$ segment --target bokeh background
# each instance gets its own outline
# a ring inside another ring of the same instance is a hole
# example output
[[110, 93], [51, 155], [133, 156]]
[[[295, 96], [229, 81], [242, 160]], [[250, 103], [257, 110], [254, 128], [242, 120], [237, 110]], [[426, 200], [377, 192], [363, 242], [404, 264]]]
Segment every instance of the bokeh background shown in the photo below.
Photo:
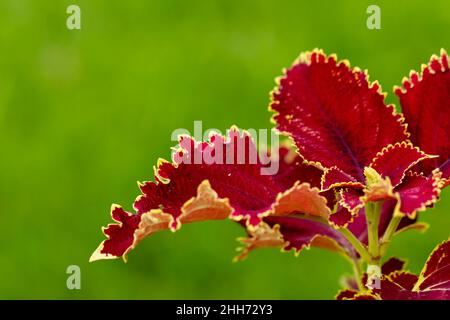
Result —
[[[271, 126], [267, 107], [274, 80], [302, 51], [319, 47], [369, 71], [372, 80], [378, 79], [389, 94], [387, 101], [397, 103], [391, 88], [442, 48], [450, 49], [450, 4], [448, 0], [420, 1], [278, 1], [244, 0], [185, 1], [179, 0], [124, 1], [100, 0], [44, 1], [0, 0], [0, 298], [103, 299], [219, 299], [223, 298], [288, 299], [332, 299], [340, 287], [339, 280], [342, 274], [351, 272], [351, 266], [342, 257], [319, 249], [304, 251], [299, 257], [269, 249], [255, 252], [244, 262], [232, 263], [238, 238], [244, 231], [232, 222], [208, 222], [183, 226], [179, 233], [161, 232], [143, 242], [131, 253], [127, 265], [119, 260], [88, 263], [89, 256], [103, 238], [100, 228], [110, 222], [109, 211], [111, 203], [119, 203], [129, 210], [139, 191], [135, 181], [150, 180], [158, 157], [170, 158], [171, 131], [177, 128], [193, 129], [193, 120], [202, 120], [204, 128], [214, 127], [223, 130], [235, 123], [242, 128], [267, 128]], [[419, 272], [433, 246], [450, 236], [450, 190], [446, 190], [436, 208], [421, 215], [421, 220], [432, 224], [427, 234], [412, 232], [398, 236], [389, 253], [408, 258], [410, 271]], [[82, 12], [82, 30], [66, 29], [66, 9], [69, 4], [79, 4]], [[367, 30], [366, 9], [370, 3], [381, 6], [382, 30]], [[82, 290], [66, 289], [66, 267], [73, 264], [81, 266]]]

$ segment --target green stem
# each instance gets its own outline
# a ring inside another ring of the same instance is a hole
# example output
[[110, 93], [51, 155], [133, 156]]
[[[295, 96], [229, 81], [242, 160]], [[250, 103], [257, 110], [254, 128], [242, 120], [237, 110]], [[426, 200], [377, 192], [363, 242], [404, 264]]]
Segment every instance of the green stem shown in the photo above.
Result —
[[402, 219], [402, 216], [398, 215], [395, 214], [395, 211], [394, 214], [387, 228], [381, 242], [380, 252], [382, 256], [383, 255], [385, 254], [390, 243], [391, 239], [395, 233]]
[[354, 235], [351, 231], [346, 228], [340, 228], [342, 229], [338, 229], [343, 236], [352, 244], [354, 248], [358, 253], [364, 261], [368, 262], [372, 260], [366, 248]]
[[360, 261], [355, 259], [352, 259], [354, 273], [355, 279], [356, 282], [360, 291], [365, 291], [366, 289], [365, 285], [362, 282], [362, 273], [361, 268]]
[[365, 208], [366, 210], [366, 217], [368, 232], [368, 251], [371, 258], [370, 260], [370, 264], [379, 265], [380, 261], [379, 239], [378, 232], [378, 228], [381, 210], [382, 202], [378, 201], [379, 202], [371, 202], [367, 203]]

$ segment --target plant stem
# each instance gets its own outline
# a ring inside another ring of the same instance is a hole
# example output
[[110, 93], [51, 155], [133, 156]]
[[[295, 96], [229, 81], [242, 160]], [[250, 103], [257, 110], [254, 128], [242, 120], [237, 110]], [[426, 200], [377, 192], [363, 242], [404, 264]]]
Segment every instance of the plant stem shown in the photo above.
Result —
[[354, 248], [358, 253], [364, 261], [368, 262], [372, 260], [365, 246], [361, 243], [359, 239], [357, 239], [351, 231], [346, 228], [340, 228], [342, 229], [338, 229], [343, 236], [352, 244]]
[[355, 280], [360, 291], [365, 291], [366, 289], [365, 285], [362, 282], [362, 273], [361, 268], [360, 261], [355, 259], [352, 259], [353, 267], [354, 272]]
[[382, 201], [372, 202], [367, 203], [365, 208], [366, 210], [366, 219], [368, 231], [368, 251], [370, 256], [370, 260], [369, 264], [377, 265], [378, 266], [380, 262], [379, 238], [378, 233], [378, 228], [381, 211]]
[[395, 233], [402, 219], [402, 216], [398, 215], [395, 214], [395, 211], [394, 214], [386, 230], [382, 239], [380, 249], [380, 254], [383, 255], [385, 254], [392, 237]]

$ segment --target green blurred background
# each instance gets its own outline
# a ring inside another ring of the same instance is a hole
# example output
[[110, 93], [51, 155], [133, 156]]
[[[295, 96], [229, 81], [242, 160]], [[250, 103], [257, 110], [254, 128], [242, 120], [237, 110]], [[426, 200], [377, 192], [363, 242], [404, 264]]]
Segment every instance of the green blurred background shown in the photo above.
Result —
[[[178, 299], [260, 298], [275, 299], [332, 299], [339, 288], [340, 275], [351, 272], [351, 266], [340, 256], [318, 249], [303, 251], [299, 258], [268, 249], [255, 252], [244, 262], [232, 263], [237, 237], [243, 235], [243, 229], [231, 222], [208, 222], [183, 226], [179, 233], [162, 232], [144, 241], [131, 253], [127, 265], [119, 260], [88, 263], [89, 256], [103, 238], [100, 227], [110, 222], [109, 211], [111, 203], [119, 203], [129, 210], [139, 191], [135, 182], [152, 179], [152, 168], [158, 157], [170, 158], [171, 131], [177, 128], [193, 129], [193, 120], [202, 120], [204, 128], [214, 127], [223, 130], [235, 123], [242, 128], [269, 128], [268, 95], [283, 67], [288, 67], [301, 51], [319, 47], [370, 71], [371, 79], [378, 79], [389, 94], [387, 101], [397, 103], [391, 88], [443, 47], [450, 50], [450, 5], [449, 1], [260, 1], [191, 1], [113, 1], [109, 0], [37, 1], [0, 0], [0, 214], [0, 298], [123, 299], [169, 298]], [[422, 220], [432, 224], [427, 234], [411, 232], [398, 236], [389, 253], [408, 258], [410, 270], [418, 272], [434, 245], [450, 236], [450, 190], [446, 190], [436, 208], [421, 215]], [[66, 6], [77, 3], [82, 9], [82, 30], [66, 29]], [[381, 7], [382, 30], [366, 29], [366, 6], [376, 3]], [[82, 290], [66, 289], [66, 267], [73, 264], [81, 266]]]

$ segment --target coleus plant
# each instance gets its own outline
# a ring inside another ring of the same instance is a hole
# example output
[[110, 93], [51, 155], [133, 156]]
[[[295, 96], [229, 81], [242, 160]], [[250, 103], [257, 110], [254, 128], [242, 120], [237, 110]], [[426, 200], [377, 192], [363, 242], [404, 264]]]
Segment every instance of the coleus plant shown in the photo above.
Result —
[[[427, 224], [417, 222], [417, 213], [433, 206], [439, 198], [441, 190], [450, 184], [450, 77], [449, 59], [444, 50], [419, 72], [412, 72], [395, 91], [399, 98], [403, 114], [397, 113], [394, 106], [385, 104], [385, 95], [377, 82], [369, 82], [367, 72], [351, 67], [347, 61], [338, 61], [335, 55], [326, 55], [319, 49], [301, 55], [277, 82], [269, 109], [275, 113], [272, 119], [279, 133], [290, 138], [291, 143], [279, 146], [278, 171], [272, 175], [260, 174], [264, 164], [260, 156], [250, 161], [248, 152], [240, 160], [238, 149], [243, 146], [250, 152], [257, 148], [250, 134], [233, 126], [225, 136], [212, 133], [208, 141], [198, 141], [188, 136], [181, 136], [171, 162], [160, 160], [155, 169], [154, 181], [139, 184], [142, 193], [134, 202], [135, 213], [125, 211], [121, 206], [113, 205], [111, 213], [114, 222], [102, 230], [107, 238], [91, 256], [91, 260], [123, 258], [143, 239], [160, 230], [177, 231], [185, 223], [209, 220], [231, 219], [241, 224], [247, 230], [247, 237], [240, 240], [243, 245], [236, 260], [244, 259], [252, 250], [265, 247], [280, 247], [284, 251], [294, 250], [298, 254], [303, 248], [320, 247], [342, 254], [353, 264], [355, 276], [347, 281], [348, 287], [337, 295], [337, 299], [450, 299], [450, 241], [444, 242], [433, 251], [419, 277], [404, 270], [404, 262], [394, 257], [384, 262], [388, 247], [395, 235], [406, 230], [426, 230]], [[216, 161], [191, 161], [212, 156]]]

